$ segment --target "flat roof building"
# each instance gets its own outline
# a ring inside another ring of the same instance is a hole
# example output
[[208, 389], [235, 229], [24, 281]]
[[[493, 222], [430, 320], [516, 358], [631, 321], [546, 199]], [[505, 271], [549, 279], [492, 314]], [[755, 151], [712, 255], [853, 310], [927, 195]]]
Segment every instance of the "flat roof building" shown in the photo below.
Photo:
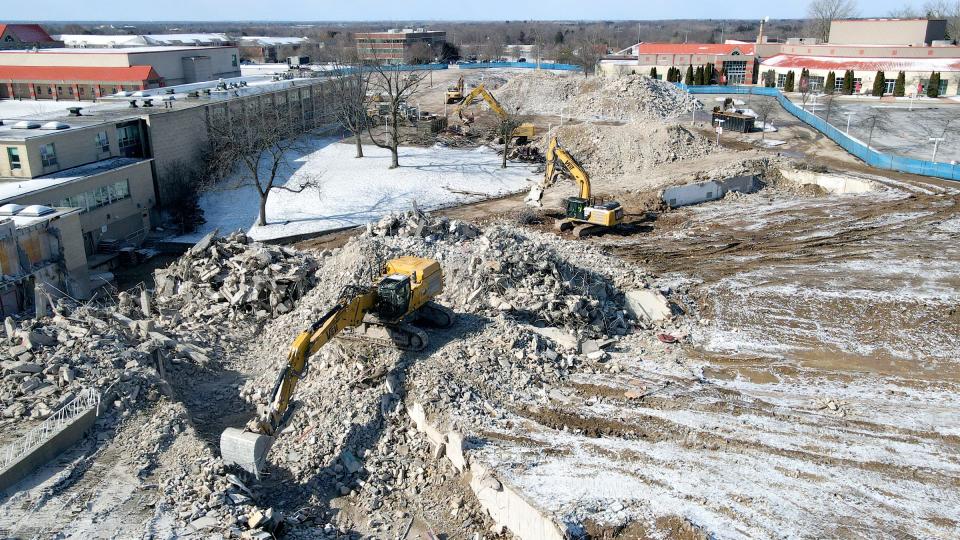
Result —
[[414, 44], [423, 43], [432, 48], [442, 45], [446, 40], [446, 31], [429, 31], [422, 28], [407, 29], [390, 29], [384, 32], [359, 33], [355, 34], [356, 43], [361, 60], [370, 61], [379, 61], [390, 64], [401, 64], [405, 61], [407, 53]]
[[226, 46], [235, 44], [235, 40], [222, 33], [185, 33], [183, 34], [152, 34], [130, 35], [104, 35], [66, 34], [56, 35], [55, 39], [62, 41], [67, 48], [124, 48], [162, 46]]
[[155, 46], [117, 49], [45, 49], [34, 51], [0, 51], [0, 98], [71, 100], [93, 100], [105, 95], [127, 90], [138, 90], [180, 84], [240, 77], [239, 50], [234, 46], [209, 47]]

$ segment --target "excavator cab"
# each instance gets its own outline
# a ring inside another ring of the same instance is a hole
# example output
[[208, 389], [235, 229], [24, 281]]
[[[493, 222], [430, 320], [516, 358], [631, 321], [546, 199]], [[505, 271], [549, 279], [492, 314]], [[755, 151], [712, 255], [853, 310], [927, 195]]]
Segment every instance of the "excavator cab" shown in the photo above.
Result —
[[578, 197], [570, 197], [566, 199], [566, 206], [565, 217], [572, 219], [581, 220], [585, 219], [585, 210], [588, 205], [589, 201], [586, 199]]
[[383, 321], [396, 321], [408, 313], [411, 297], [411, 284], [409, 276], [401, 274], [393, 274], [387, 276], [380, 281], [377, 287], [377, 314]]

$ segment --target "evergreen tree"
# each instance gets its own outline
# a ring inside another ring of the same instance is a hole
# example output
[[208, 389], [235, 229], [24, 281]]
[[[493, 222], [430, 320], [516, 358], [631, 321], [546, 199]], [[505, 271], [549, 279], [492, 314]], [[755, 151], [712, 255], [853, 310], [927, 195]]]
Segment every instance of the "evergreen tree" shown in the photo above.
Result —
[[878, 97], [882, 97], [885, 92], [885, 74], [881, 69], [875, 74], [872, 91], [872, 95]]
[[684, 79], [684, 83], [689, 86], [693, 84], [694, 80], [694, 74], [692, 64], [687, 68]]
[[704, 68], [704, 84], [710, 85], [715, 83], [714, 76], [714, 68], [713, 64], [707, 63]]
[[656, 67], [652, 67], [649, 74], [650, 78], [656, 79], [658, 76]]
[[905, 94], [905, 74], [902, 70], [898, 74], [894, 87], [893, 95], [896, 97], [903, 97]]
[[700, 85], [704, 85], [704, 68], [701, 66], [697, 68], [694, 80], [694, 84], [699, 86]]
[[555, 35], [554, 38], [554, 43], [557, 44], [563, 44], [564, 42], [564, 35], [562, 31], [558, 30]]
[[774, 88], [776, 85], [776, 71], [771, 69], [766, 72], [764, 78], [764, 86], [770, 88]]
[[794, 71], [790, 70], [787, 74], [785, 81], [784, 87], [784, 91], [789, 93], [794, 91], [795, 75]]
[[939, 72], [932, 72], [927, 85], [926, 90], [926, 95], [931, 98], [935, 98], [939, 96], [940, 74]]
[[843, 86], [842, 84], [843, 94], [848, 95], [852, 95], [854, 90], [854, 74], [853, 70], [847, 70], [844, 75]]
[[827, 76], [824, 85], [823, 91], [827, 94], [831, 94], [835, 93], [836, 80], [836, 76], [834, 72], [830, 71]]

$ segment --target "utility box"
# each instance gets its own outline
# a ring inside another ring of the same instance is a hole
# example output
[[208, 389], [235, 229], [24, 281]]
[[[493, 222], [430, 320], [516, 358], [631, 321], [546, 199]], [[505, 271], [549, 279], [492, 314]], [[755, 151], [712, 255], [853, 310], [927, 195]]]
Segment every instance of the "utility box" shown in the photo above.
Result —
[[306, 56], [291, 56], [287, 58], [287, 63], [289, 67], [298, 67], [308, 65], [310, 62], [310, 57]]
[[753, 131], [755, 124], [755, 117], [734, 112], [716, 111], [712, 115], [714, 126], [717, 120], [723, 120], [722, 126], [724, 130], [728, 130], [746, 133]]

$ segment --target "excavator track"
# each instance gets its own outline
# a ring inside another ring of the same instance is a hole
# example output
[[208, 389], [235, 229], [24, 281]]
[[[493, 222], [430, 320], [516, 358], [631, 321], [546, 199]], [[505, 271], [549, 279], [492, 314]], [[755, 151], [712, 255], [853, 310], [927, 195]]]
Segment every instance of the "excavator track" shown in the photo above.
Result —
[[447, 307], [432, 301], [423, 305], [415, 314], [415, 321], [434, 328], [448, 328], [452, 326], [455, 320], [455, 313]]
[[423, 351], [429, 343], [429, 336], [425, 331], [411, 324], [403, 323], [385, 325], [373, 322], [365, 322], [354, 328], [346, 329], [338, 335], [338, 339], [376, 344], [381, 346], [397, 348], [401, 350], [412, 351]]

